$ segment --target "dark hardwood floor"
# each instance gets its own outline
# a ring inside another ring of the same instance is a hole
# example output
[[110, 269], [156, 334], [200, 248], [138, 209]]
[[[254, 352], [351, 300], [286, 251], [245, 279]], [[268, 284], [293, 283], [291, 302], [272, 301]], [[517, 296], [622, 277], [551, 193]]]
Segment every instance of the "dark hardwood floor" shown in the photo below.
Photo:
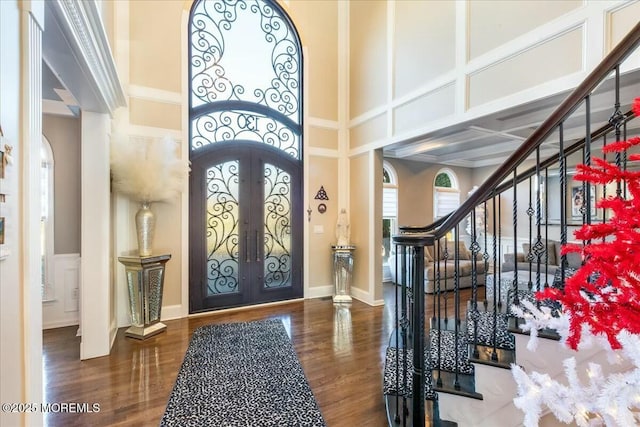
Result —
[[[224, 312], [214, 312], [207, 316], [167, 321], [167, 331], [144, 341], [124, 337], [124, 328], [119, 330], [110, 355], [83, 361], [78, 360], [80, 339], [75, 336], [77, 326], [43, 331], [43, 345], [45, 402], [69, 402], [99, 404], [99, 412], [85, 413], [45, 413], [45, 426], [157, 426], [162, 416], [192, 334], [195, 329], [207, 324], [246, 321], [270, 318], [281, 318], [287, 328], [305, 373], [328, 427], [349, 427], [356, 426], [379, 427], [386, 426], [385, 408], [381, 392], [384, 354], [392, 331], [394, 311], [394, 285], [384, 285], [387, 305], [372, 307], [355, 300], [348, 310], [335, 308], [330, 297]], [[426, 307], [427, 316], [432, 315], [428, 297]]]

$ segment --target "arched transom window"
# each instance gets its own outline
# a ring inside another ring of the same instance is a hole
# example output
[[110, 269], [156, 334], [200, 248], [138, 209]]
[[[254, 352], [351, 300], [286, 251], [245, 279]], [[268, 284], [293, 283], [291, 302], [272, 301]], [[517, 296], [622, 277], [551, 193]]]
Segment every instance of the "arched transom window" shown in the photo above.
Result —
[[436, 175], [434, 182], [434, 220], [442, 217], [457, 209], [460, 205], [460, 192], [456, 175], [451, 169], [441, 169]]
[[385, 161], [383, 164], [383, 238], [383, 281], [391, 280], [391, 276], [388, 264], [388, 258], [392, 251], [391, 240], [392, 236], [397, 232], [398, 191], [398, 182], [396, 173], [392, 165]]
[[191, 151], [212, 143], [235, 140], [239, 141], [261, 142], [280, 149], [297, 159], [301, 159], [302, 104], [301, 100], [302, 50], [294, 28], [286, 15], [271, 0], [199, 0], [192, 9], [190, 24], [190, 111]]

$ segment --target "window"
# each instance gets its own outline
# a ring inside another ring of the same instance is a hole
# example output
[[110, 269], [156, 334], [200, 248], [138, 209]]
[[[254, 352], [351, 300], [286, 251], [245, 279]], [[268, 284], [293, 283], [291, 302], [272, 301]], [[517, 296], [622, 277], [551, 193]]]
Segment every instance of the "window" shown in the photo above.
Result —
[[456, 176], [453, 171], [447, 169], [443, 169], [437, 173], [434, 182], [434, 219], [440, 218], [457, 209], [460, 205], [460, 194]]
[[222, 0], [199, 0], [193, 4], [190, 20], [190, 133], [192, 155], [211, 144], [233, 141], [238, 144], [264, 143], [282, 151], [295, 159], [302, 160], [302, 50], [296, 30], [289, 18], [273, 0], [226, 1]]
[[50, 273], [50, 262], [53, 256], [53, 241], [54, 227], [53, 216], [54, 162], [52, 149], [47, 139], [43, 135], [41, 149], [41, 213], [40, 232], [41, 254], [41, 295], [43, 301], [53, 300], [55, 295]]
[[383, 281], [389, 281], [391, 278], [389, 267], [387, 263], [391, 250], [391, 237], [396, 233], [397, 227], [397, 214], [398, 196], [397, 179], [395, 171], [391, 165], [384, 161], [383, 168], [383, 234]]

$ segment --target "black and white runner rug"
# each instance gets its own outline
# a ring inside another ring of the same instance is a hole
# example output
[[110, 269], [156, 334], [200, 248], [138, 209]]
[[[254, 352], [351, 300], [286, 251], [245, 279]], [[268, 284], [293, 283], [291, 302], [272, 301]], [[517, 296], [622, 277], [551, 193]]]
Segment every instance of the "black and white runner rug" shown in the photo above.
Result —
[[325, 427], [324, 421], [291, 342], [281, 321], [276, 319], [260, 321], [211, 325], [199, 328], [194, 332], [163, 417], [160, 423], [161, 427], [179, 426], [254, 427], [311, 426]]

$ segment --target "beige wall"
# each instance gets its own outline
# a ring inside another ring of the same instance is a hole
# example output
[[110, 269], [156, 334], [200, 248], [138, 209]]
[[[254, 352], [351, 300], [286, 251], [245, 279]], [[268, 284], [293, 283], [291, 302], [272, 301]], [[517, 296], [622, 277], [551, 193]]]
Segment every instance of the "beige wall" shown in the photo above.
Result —
[[[476, 107], [489, 102], [568, 75], [581, 71], [583, 67], [582, 53], [583, 49], [583, 30], [579, 28], [542, 44], [504, 61], [470, 74], [468, 79], [469, 91], [468, 108]], [[559, 52], [563, 52], [562, 60], [554, 61], [554, 67], [538, 67], [539, 64], [557, 56]], [[534, 69], [538, 70], [534, 73], [529, 72]]]
[[367, 258], [370, 274], [369, 292], [373, 294], [373, 301], [383, 301], [383, 289], [381, 285], [383, 280], [382, 267], [382, 204], [383, 182], [383, 152], [381, 148], [372, 152], [372, 158], [373, 170], [370, 174], [373, 184], [371, 189], [373, 201], [370, 204], [373, 208], [371, 213], [371, 207], [369, 214], [373, 223], [373, 227], [372, 240], [368, 249], [370, 254]]
[[[350, 182], [349, 189], [350, 193], [351, 219], [351, 240], [357, 249], [354, 254], [354, 269], [352, 287], [358, 289], [363, 292], [367, 292], [369, 287], [369, 268], [371, 260], [368, 257], [368, 249], [373, 243], [374, 236], [370, 236], [370, 227], [371, 221], [369, 208], [370, 204], [370, 200], [369, 183], [372, 178], [373, 171], [371, 170], [369, 153], [350, 158]], [[382, 228], [381, 221], [378, 228]]]
[[[433, 185], [436, 176], [445, 166], [413, 161], [387, 158], [386, 160], [396, 171], [398, 179], [398, 225], [407, 225], [424, 226], [433, 222]], [[460, 187], [460, 202], [466, 200], [467, 194], [473, 186], [477, 184], [473, 177], [473, 171], [467, 168], [446, 166], [455, 173]]]
[[[335, 228], [339, 210], [338, 205], [338, 196], [339, 188], [337, 176], [334, 172], [337, 168], [338, 159], [319, 156], [310, 156], [309, 179], [309, 203], [306, 209], [311, 209], [311, 216], [305, 215], [308, 219], [310, 237], [308, 246], [310, 262], [308, 266], [309, 282], [310, 287], [333, 285], [331, 246], [336, 244]], [[328, 195], [329, 201], [314, 200], [315, 195], [322, 185]], [[327, 208], [326, 213], [320, 213], [317, 208], [323, 202]]]
[[81, 183], [80, 174], [80, 119], [48, 115], [43, 115], [43, 133], [51, 144], [54, 160], [54, 254], [80, 254], [80, 187]]
[[349, 38], [350, 42], [349, 53], [350, 78], [349, 83], [350, 96], [349, 101], [351, 118], [356, 117], [374, 108], [384, 104], [387, 100], [387, 40], [386, 33], [387, 29], [386, 18], [387, 5], [385, 1], [369, 0], [353, 1], [349, 3]]
[[[582, 5], [583, 1], [556, 1], [558, 0], [508, 2], [497, 0], [471, 1], [468, 4], [469, 24], [469, 58], [473, 59], [535, 29], [535, 28], [574, 10]], [[509, 19], [505, 19], [508, 15]]]
[[337, 120], [338, 90], [338, 2], [331, 0], [316, 0], [312, 1], [291, 1], [288, 5], [281, 3], [292, 19], [298, 30], [302, 41], [307, 62], [309, 79], [308, 86], [309, 116], [330, 120]]
[[173, 92], [181, 92], [181, 73], [182, 65], [180, 57], [182, 38], [178, 35], [182, 34], [181, 22], [184, 0], [163, 0], [162, 2], [148, 1], [129, 1], [129, 47], [130, 51], [129, 60], [130, 73], [127, 80], [132, 84], [140, 85]]
[[313, 126], [309, 126], [307, 134], [307, 138], [309, 142], [309, 146], [314, 148], [318, 148], [332, 150], [336, 150], [338, 146], [338, 131], [335, 129], [330, 129]]
[[455, 45], [456, 19], [455, 13], [456, 3], [452, 1], [397, 1], [395, 7], [393, 56], [394, 78], [394, 97], [399, 98], [426, 84], [432, 79], [451, 71], [455, 68], [456, 53]]

